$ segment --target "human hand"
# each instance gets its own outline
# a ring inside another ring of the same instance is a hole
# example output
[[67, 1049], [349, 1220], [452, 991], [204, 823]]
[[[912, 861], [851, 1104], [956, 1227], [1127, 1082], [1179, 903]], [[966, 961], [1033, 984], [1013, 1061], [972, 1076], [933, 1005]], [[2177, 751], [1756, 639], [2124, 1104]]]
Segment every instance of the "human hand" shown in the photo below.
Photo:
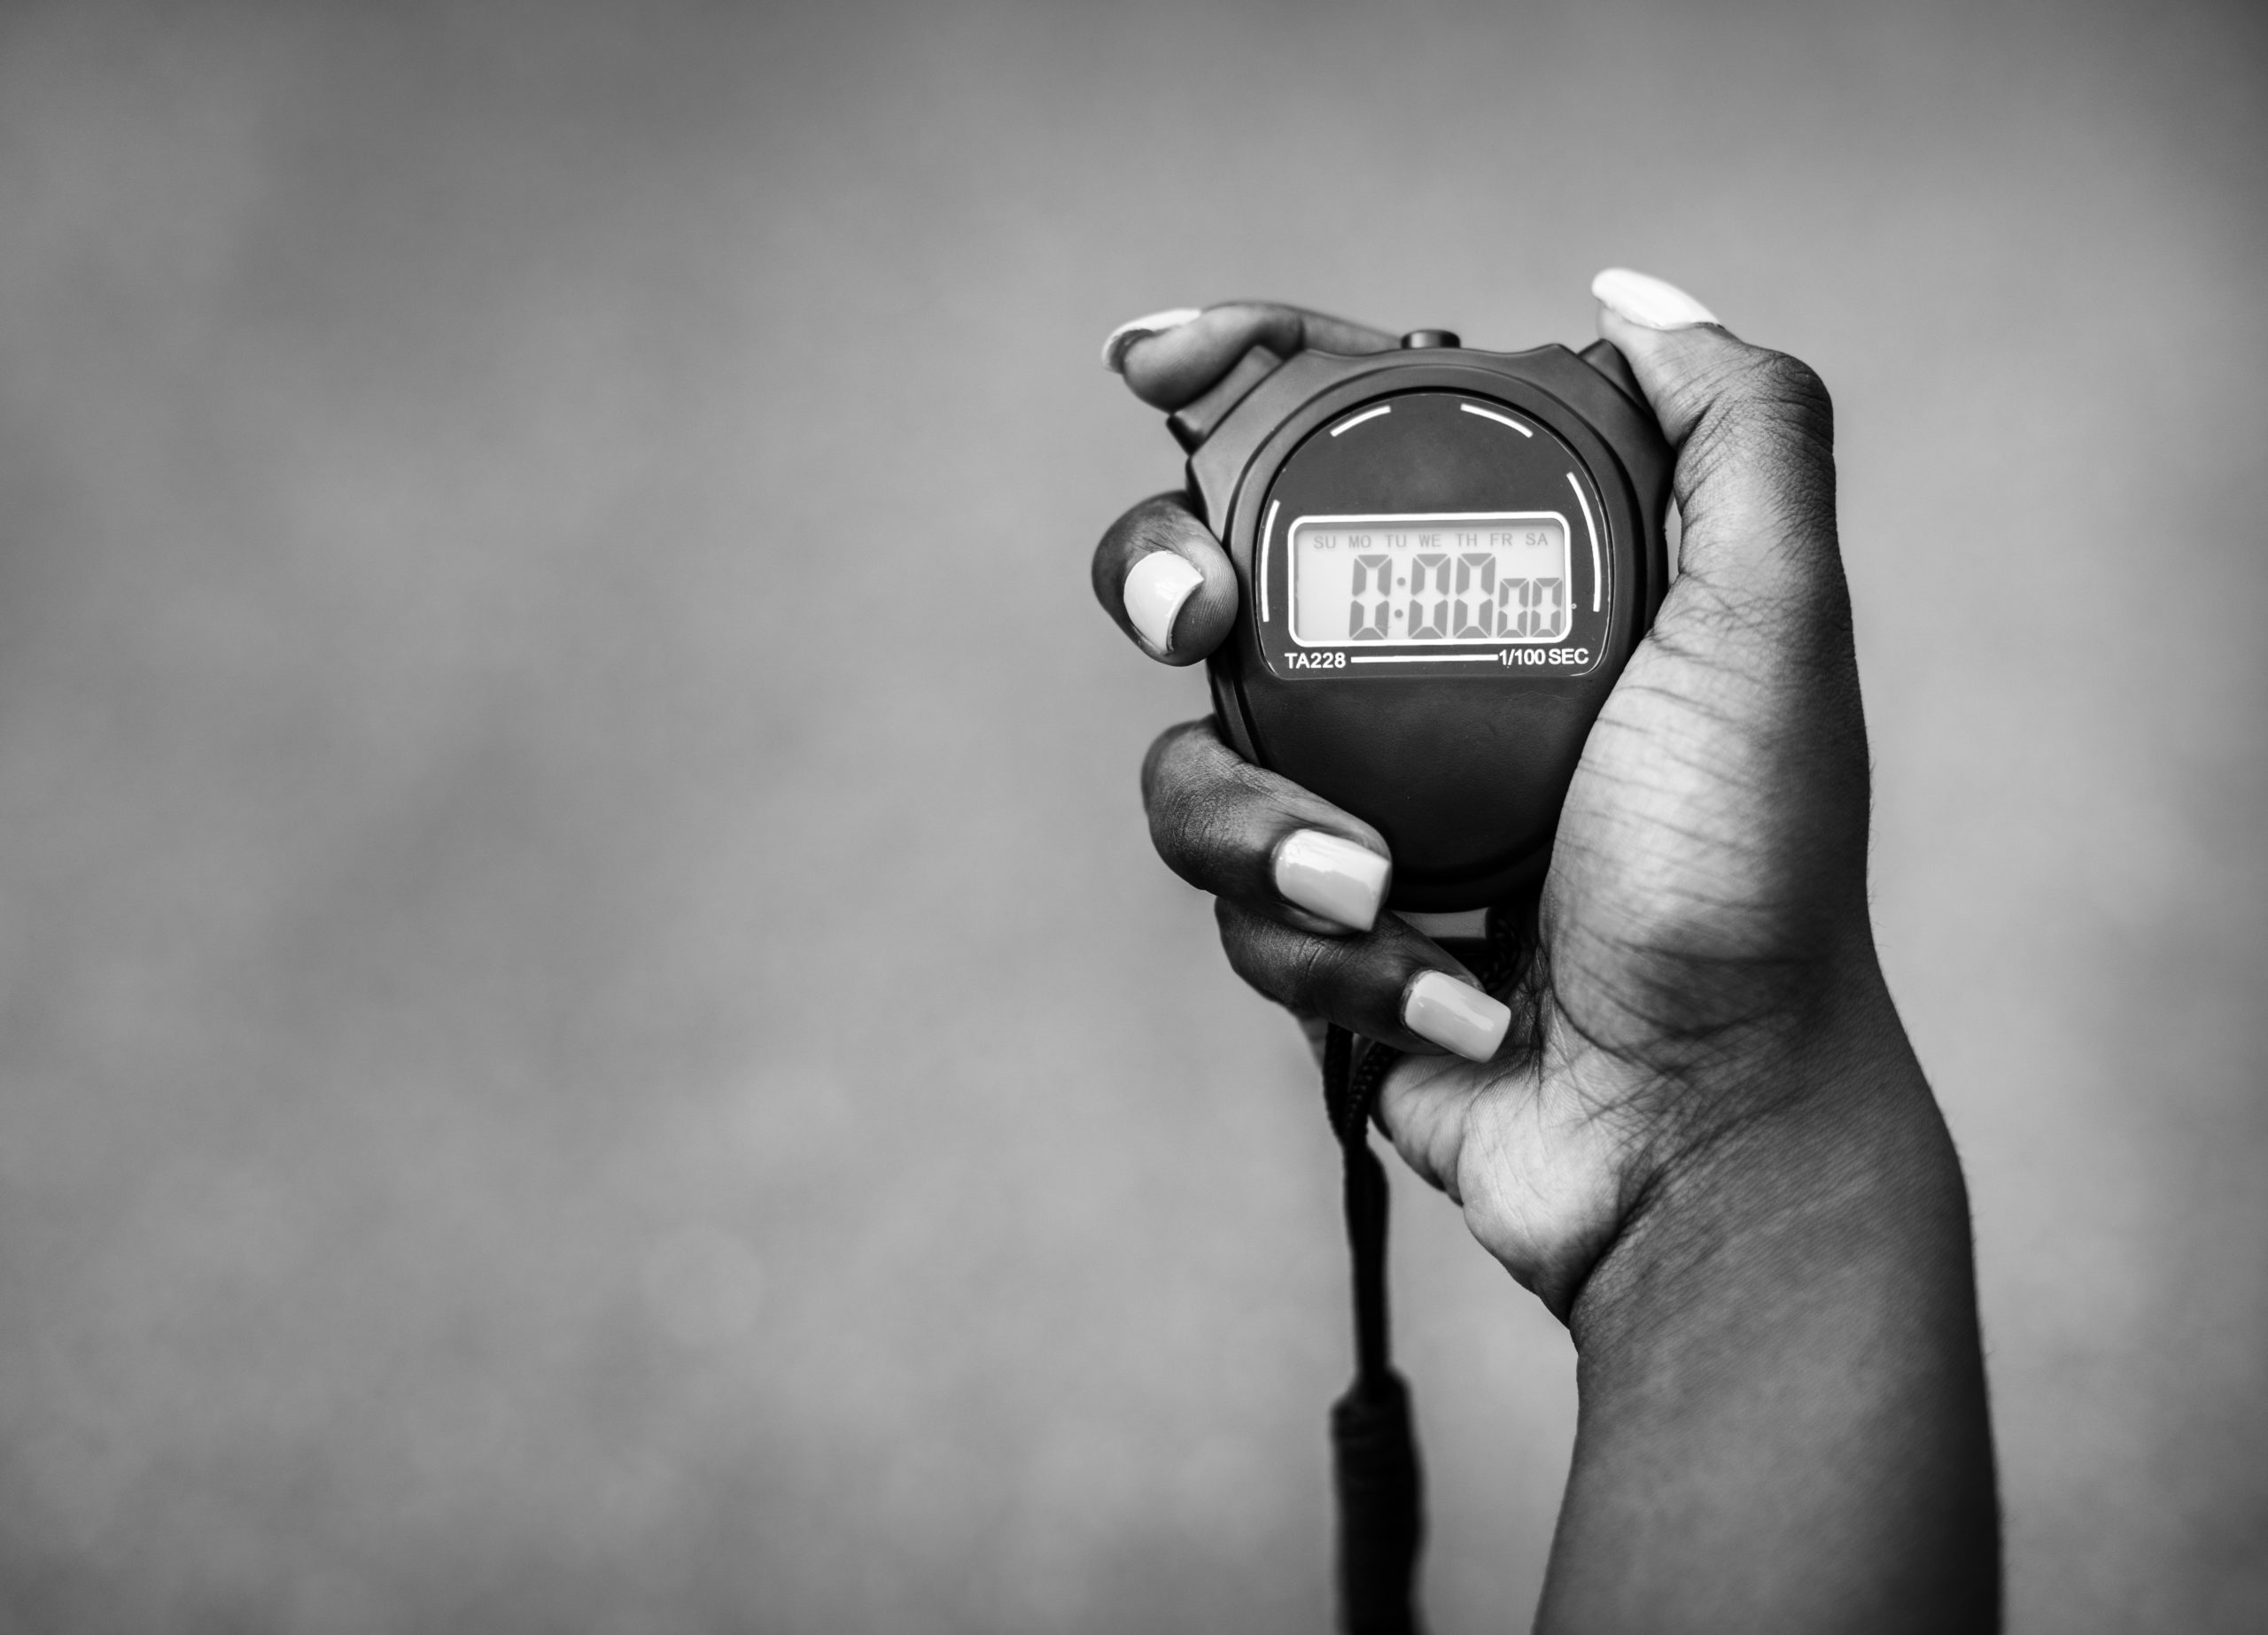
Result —
[[[1769, 1136], [1795, 1166], [1866, 1162], [1852, 1143], [1886, 1140], [1906, 1150], [1915, 1120], [1935, 1121], [1876, 966], [1866, 902], [1868, 763], [1845, 588], [1837, 545], [1829, 399], [1803, 363], [1739, 341], [1682, 292], [1634, 274], [1601, 276], [1599, 331], [1627, 357], [1678, 455], [1674, 488], [1684, 524], [1681, 573], [1595, 725], [1565, 802], [1534, 922], [1534, 953], [1508, 1007], [1478, 995], [1460, 962], [1379, 905], [1390, 871], [1385, 842], [1369, 825], [1234, 755], [1208, 721], [1169, 730], [1150, 751], [1142, 779], [1154, 842], [1175, 872], [1215, 895], [1230, 963], [1254, 988], [1293, 1010], [1410, 1051], [1383, 1084], [1379, 1120], [1407, 1162], [1459, 1203], [1479, 1241], [1565, 1317], [1599, 1258], [1649, 1202], [1708, 1169], [1720, 1151]], [[1094, 584], [1104, 606], [1154, 659], [1188, 664], [1209, 654], [1233, 627], [1239, 589], [1226, 554], [1177, 494], [1139, 504], [1108, 531], [1094, 556]], [[1239, 304], [1142, 321], [1115, 335], [1106, 354], [1143, 400], [1169, 411], [1200, 395], [1254, 344], [1365, 353], [1394, 344], [1384, 332], [1278, 306]], [[1894, 1071], [1850, 1074], [1852, 1060], [1889, 1061]]]

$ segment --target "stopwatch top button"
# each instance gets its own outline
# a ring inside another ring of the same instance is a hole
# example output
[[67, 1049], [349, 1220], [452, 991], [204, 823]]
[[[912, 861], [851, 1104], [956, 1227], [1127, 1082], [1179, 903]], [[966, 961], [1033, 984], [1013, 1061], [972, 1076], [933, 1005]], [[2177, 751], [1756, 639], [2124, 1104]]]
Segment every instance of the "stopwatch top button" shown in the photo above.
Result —
[[1461, 338], [1456, 333], [1444, 329], [1425, 329], [1410, 331], [1401, 337], [1400, 345], [1402, 349], [1456, 348], [1461, 345]]

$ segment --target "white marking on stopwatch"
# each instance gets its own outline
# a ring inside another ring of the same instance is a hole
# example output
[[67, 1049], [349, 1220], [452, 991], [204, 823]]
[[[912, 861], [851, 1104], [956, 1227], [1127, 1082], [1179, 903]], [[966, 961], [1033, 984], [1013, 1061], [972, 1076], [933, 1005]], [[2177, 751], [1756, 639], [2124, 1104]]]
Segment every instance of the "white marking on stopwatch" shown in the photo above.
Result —
[[1464, 403], [1459, 406], [1464, 412], [1485, 418], [1511, 428], [1523, 436], [1532, 438], [1534, 434], [1531, 429], [1507, 416], [1470, 403]]
[[1259, 576], [1261, 593], [1261, 616], [1263, 626], [1270, 621], [1269, 578], [1268, 574], [1272, 529], [1281, 503], [1272, 500], [1263, 524]]
[[1591, 609], [1594, 613], [1600, 611], [1603, 582], [1599, 547], [1595, 527], [1586, 496], [1575, 475], [1569, 471], [1566, 477], [1574, 491], [1583, 515], [1589, 540], [1593, 570], [1593, 599]]
[[1335, 438], [1355, 426], [1375, 417], [1391, 413], [1391, 405], [1379, 405], [1348, 418], [1332, 429], [1330, 435]]
[[1479, 653], [1350, 655], [1350, 663], [1402, 663], [1472, 662], [1499, 663], [1503, 662], [1497, 653]]

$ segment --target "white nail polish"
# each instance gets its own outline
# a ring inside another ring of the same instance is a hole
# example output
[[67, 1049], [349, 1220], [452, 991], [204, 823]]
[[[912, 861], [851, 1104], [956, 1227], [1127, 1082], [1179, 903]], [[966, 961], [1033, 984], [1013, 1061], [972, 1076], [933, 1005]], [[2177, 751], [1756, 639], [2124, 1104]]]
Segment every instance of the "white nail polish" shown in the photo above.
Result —
[[1428, 970], [1410, 983], [1404, 1001], [1402, 1024], [1412, 1033], [1471, 1060], [1482, 1063], [1491, 1058], [1503, 1042], [1511, 1019], [1511, 1009], [1478, 989], [1445, 972]]
[[1590, 290], [1597, 300], [1632, 323], [1659, 331], [1720, 322], [1712, 312], [1689, 294], [1666, 281], [1631, 269], [1616, 267], [1602, 271], [1595, 277]]
[[1111, 331], [1103, 345], [1101, 356], [1103, 366], [1113, 373], [1122, 372], [1124, 353], [1138, 340], [1183, 325], [1202, 315], [1200, 308], [1179, 308], [1162, 311], [1128, 321]]
[[1366, 932], [1373, 926], [1392, 867], [1387, 858], [1351, 841], [1317, 830], [1302, 829], [1287, 835], [1276, 848], [1272, 871], [1277, 889], [1288, 902], [1353, 931]]
[[1170, 551], [1155, 551], [1143, 556], [1128, 573], [1122, 585], [1122, 601], [1130, 622], [1153, 649], [1162, 655], [1171, 653], [1174, 623], [1182, 606], [1203, 582], [1201, 573], [1184, 558]]

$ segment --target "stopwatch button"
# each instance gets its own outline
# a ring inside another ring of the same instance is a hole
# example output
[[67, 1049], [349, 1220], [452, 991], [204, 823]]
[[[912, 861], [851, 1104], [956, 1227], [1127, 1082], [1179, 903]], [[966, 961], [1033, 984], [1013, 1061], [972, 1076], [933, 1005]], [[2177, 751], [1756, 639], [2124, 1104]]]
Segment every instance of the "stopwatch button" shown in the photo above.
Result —
[[1456, 332], [1435, 329], [1421, 329], [1404, 334], [1400, 339], [1400, 347], [1407, 350], [1455, 348], [1461, 346], [1461, 337]]
[[1610, 342], [1600, 340], [1585, 348], [1578, 354], [1583, 360], [1609, 379], [1634, 403], [1643, 407], [1647, 404], [1643, 393], [1627, 361], [1619, 349]]
[[1193, 453], [1225, 416], [1261, 382], [1280, 367], [1284, 360], [1264, 345], [1254, 345], [1222, 380], [1202, 396], [1169, 416], [1167, 425], [1184, 452]]

